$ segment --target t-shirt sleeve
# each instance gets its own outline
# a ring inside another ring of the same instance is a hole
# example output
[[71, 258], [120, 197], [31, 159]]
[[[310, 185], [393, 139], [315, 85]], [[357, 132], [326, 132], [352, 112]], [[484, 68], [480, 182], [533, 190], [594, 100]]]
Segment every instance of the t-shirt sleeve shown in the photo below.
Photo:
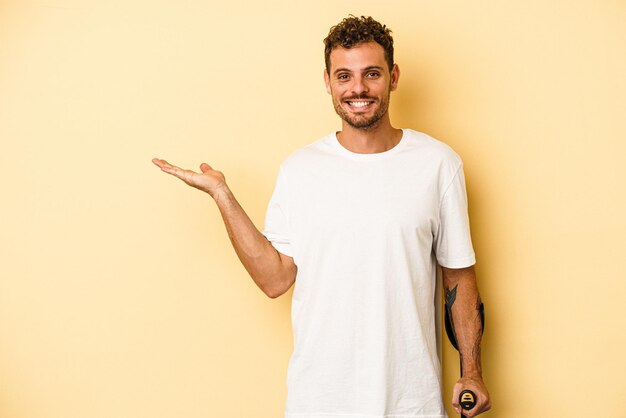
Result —
[[293, 250], [290, 237], [288, 213], [287, 209], [288, 195], [286, 181], [282, 166], [278, 174], [276, 184], [266, 212], [263, 234], [279, 252], [288, 256], [293, 257]]
[[471, 239], [469, 221], [465, 181], [462, 164], [457, 170], [452, 180], [445, 191], [441, 201], [439, 227], [434, 240], [434, 247], [437, 260], [441, 266], [449, 268], [462, 268], [474, 265], [476, 261]]

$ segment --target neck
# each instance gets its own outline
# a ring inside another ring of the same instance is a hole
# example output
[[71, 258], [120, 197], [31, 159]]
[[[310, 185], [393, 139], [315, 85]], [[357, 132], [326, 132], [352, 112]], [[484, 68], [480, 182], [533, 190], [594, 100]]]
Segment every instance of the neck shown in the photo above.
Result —
[[402, 130], [394, 128], [390, 123], [388, 115], [385, 115], [376, 126], [366, 129], [358, 129], [351, 126], [344, 121], [342, 124], [342, 131], [337, 133], [337, 138], [342, 146], [355, 153], [368, 154], [379, 153], [387, 151], [396, 146], [400, 141], [402, 137]]

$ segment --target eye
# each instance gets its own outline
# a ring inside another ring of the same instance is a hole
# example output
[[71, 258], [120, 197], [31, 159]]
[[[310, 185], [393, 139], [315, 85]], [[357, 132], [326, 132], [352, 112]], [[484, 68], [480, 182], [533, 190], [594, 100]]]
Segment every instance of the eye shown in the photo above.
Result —
[[337, 77], [338, 80], [343, 81], [347, 80], [349, 78], [348, 74], [344, 73], [340, 73], [342, 74], [338, 74]]
[[366, 74], [366, 76], [369, 78], [378, 78], [380, 75], [380, 73], [376, 71], [371, 71]]

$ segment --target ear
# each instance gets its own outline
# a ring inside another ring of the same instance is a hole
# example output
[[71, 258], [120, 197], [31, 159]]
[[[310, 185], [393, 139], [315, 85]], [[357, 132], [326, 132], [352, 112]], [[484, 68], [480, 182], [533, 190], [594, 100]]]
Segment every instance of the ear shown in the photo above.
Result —
[[330, 77], [325, 67], [324, 69], [324, 81], [326, 86], [326, 90], [328, 94], [331, 94], [330, 79]]
[[394, 92], [397, 88], [398, 83], [400, 75], [400, 71], [398, 66], [399, 65], [395, 64], [393, 66], [390, 74], [391, 78], [390, 85], [390, 90]]

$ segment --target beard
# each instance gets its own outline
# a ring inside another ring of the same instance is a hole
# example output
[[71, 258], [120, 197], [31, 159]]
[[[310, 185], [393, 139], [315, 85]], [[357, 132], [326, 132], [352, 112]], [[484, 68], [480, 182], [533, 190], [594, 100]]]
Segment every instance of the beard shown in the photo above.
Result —
[[[347, 124], [353, 128], [363, 130], [369, 130], [377, 127], [381, 120], [388, 111], [390, 92], [388, 92], [386, 97], [384, 97], [379, 103], [377, 99], [363, 94], [343, 99], [338, 101], [333, 98], [333, 105], [336, 112]], [[373, 105], [374, 107], [378, 103], [373, 115], [369, 117], [362, 115], [355, 115], [343, 108], [342, 101], [354, 101], [359, 99], [370, 100], [374, 100]]]

